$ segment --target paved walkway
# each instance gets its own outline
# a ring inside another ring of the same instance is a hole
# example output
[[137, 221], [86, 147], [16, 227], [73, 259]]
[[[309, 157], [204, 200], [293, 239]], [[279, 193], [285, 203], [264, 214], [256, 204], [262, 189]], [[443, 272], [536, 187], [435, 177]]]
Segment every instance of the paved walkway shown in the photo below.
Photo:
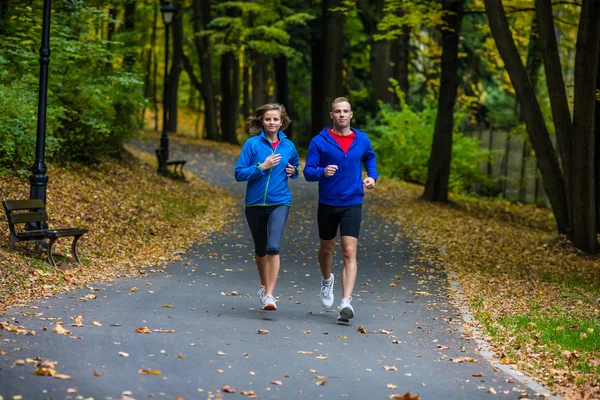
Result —
[[[240, 201], [240, 219], [206, 243], [196, 245], [165, 269], [150, 269], [147, 275], [138, 279], [127, 279], [30, 303], [29, 307], [11, 308], [3, 318], [37, 333], [31, 337], [0, 330], [0, 393], [6, 400], [21, 394], [22, 399], [129, 398], [203, 399], [210, 398], [240, 398], [241, 393], [263, 399], [387, 399], [391, 395], [409, 392], [423, 399], [516, 399], [525, 394], [534, 399], [534, 391], [492, 366], [476, 350], [476, 343], [461, 335], [459, 312], [449, 303], [448, 284], [443, 272], [433, 267], [410, 264], [411, 243], [397, 237], [395, 228], [373, 215], [367, 205], [374, 200], [367, 197], [358, 256], [359, 270], [354, 304], [357, 315], [350, 326], [336, 325], [336, 311], [322, 312], [318, 296], [320, 275], [317, 267], [316, 186], [301, 179], [292, 182], [294, 200], [282, 247], [282, 269], [277, 288], [278, 312], [259, 311], [257, 273], [251, 257], [253, 252], [249, 232], [242, 217], [244, 185], [232, 178], [235, 159], [212, 148], [179, 144], [171, 140], [172, 157], [188, 159], [187, 170], [216, 185], [227, 187]], [[14, 365], [15, 360], [36, 359], [59, 361], [54, 370], [72, 377], [69, 381], [34, 374], [34, 364]], [[336, 305], [341, 295], [339, 246], [335, 254]], [[59, 335], [52, 331], [57, 320], [67, 320], [72, 335]], [[137, 142], [136, 146], [153, 154], [155, 142]], [[75, 315], [84, 315], [84, 327], [70, 327]], [[140, 375], [138, 370], [160, 370], [160, 375]], [[222, 391], [223, 384], [237, 391], [233, 395]], [[138, 327], [148, 327], [150, 334], [135, 333]], [[91, 325], [94, 320], [103, 326]], [[361, 325], [367, 334], [358, 331]]]

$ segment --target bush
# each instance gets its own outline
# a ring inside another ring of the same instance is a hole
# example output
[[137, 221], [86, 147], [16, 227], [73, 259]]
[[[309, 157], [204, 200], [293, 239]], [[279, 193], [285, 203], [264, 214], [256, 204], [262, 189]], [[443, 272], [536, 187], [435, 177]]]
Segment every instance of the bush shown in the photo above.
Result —
[[[0, 84], [0, 172], [5, 172], [11, 170], [24, 171], [34, 164], [37, 128], [37, 106], [38, 100], [37, 83], [33, 77], [29, 76], [10, 84]], [[50, 95], [47, 110], [46, 139], [46, 156], [51, 157], [60, 147], [60, 140], [53, 136], [60, 125], [59, 120], [63, 114], [64, 110]]]
[[[378, 167], [383, 175], [421, 184], [425, 184], [428, 172], [427, 165], [430, 154], [437, 110], [435, 105], [427, 107], [419, 112], [415, 112], [405, 105], [402, 110], [396, 110], [391, 105], [381, 104], [381, 109], [376, 118], [368, 123], [368, 131], [372, 137], [372, 145], [378, 157]], [[489, 151], [480, 148], [480, 144], [478, 140], [464, 136], [459, 132], [455, 123], [453, 138], [453, 145], [449, 187], [451, 191], [460, 193], [470, 191], [476, 183], [486, 186], [492, 183], [485, 173], [480, 170], [480, 163], [489, 159]], [[463, 120], [461, 115], [455, 115], [455, 121]]]

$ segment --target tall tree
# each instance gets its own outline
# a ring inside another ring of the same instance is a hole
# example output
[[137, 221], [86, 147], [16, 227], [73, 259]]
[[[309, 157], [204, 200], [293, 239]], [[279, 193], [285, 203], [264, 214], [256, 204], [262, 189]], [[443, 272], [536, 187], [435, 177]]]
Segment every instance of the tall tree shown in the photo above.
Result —
[[441, 82], [439, 93], [438, 108], [431, 152], [428, 164], [428, 175], [423, 195], [423, 199], [431, 201], [448, 202], [448, 190], [452, 151], [454, 116], [454, 107], [456, 100], [458, 85], [458, 52], [461, 24], [464, 11], [464, 0], [442, 0], [442, 6], [445, 13], [443, 17], [442, 36]]
[[134, 37], [135, 33], [136, 2], [135, 0], [127, 0], [125, 4], [124, 16], [123, 33], [127, 36], [124, 41], [128, 44], [125, 53], [123, 61], [125, 69], [129, 71], [133, 70], [136, 59], [136, 51], [138, 47]]
[[[357, 5], [360, 11], [359, 16], [368, 35], [368, 42], [370, 45], [370, 63], [371, 83], [374, 100], [389, 103], [393, 101], [394, 96], [392, 91], [388, 90], [390, 86], [389, 80], [392, 76], [393, 69], [391, 59], [392, 40], [385, 38], [381, 38], [377, 41], [375, 37], [378, 31], [378, 25], [384, 15], [385, 0], [357, 0]], [[397, 40], [395, 44], [399, 44]]]
[[539, 26], [542, 55], [561, 163], [559, 163], [531, 83], [515, 45], [502, 2], [484, 0], [491, 31], [516, 93], [531, 142], [535, 150], [543, 183], [554, 213], [558, 231], [566, 234], [576, 247], [587, 252], [596, 252], [598, 247], [596, 232], [596, 205], [594, 143], [595, 93], [600, 47], [600, 10], [589, 0], [582, 1], [577, 40], [577, 50], [575, 64], [575, 98], [572, 118], [569, 108], [557, 45], [550, 0], [536, 0], [536, 15]]
[[[410, 54], [410, 36], [411, 28], [407, 25], [402, 26], [402, 34], [392, 42], [391, 59], [393, 65], [392, 70], [392, 77], [397, 80], [400, 88], [404, 94], [406, 100], [408, 103], [409, 85], [409, 76]], [[397, 99], [394, 97], [391, 103], [398, 103]]]
[[183, 15], [180, 4], [175, 3], [178, 11], [174, 16], [171, 25], [173, 41], [172, 48], [171, 66], [169, 71], [167, 104], [168, 110], [168, 132], [177, 132], [178, 121], [179, 89], [179, 84], [182, 67], [183, 43], [184, 32], [183, 21]]
[[194, 15], [193, 19], [194, 41], [195, 48], [200, 60], [201, 80], [197, 80], [192, 66], [189, 60], [183, 52], [182, 59], [184, 67], [189, 76], [192, 83], [200, 92], [204, 101], [205, 119], [204, 117], [206, 135], [209, 140], [220, 140], [218, 128], [217, 109], [213, 86], [211, 58], [209, 38], [201, 33], [206, 30], [211, 20], [209, 0], [194, 0]]
[[[344, 95], [343, 80], [342, 81], [343, 71], [344, 23], [344, 15], [341, 10], [342, 0], [322, 0], [323, 51], [318, 60], [316, 60], [321, 66], [323, 92], [321, 99], [315, 99], [313, 93], [313, 101], [318, 101], [321, 105], [318, 116], [312, 115], [317, 118], [316, 122], [320, 122], [321, 130], [324, 125], [330, 125], [331, 121], [329, 117], [329, 113], [332, 101], [337, 97]], [[314, 134], [318, 133], [318, 130], [312, 133]]]
[[[276, 86], [276, 96], [277, 102], [283, 104], [289, 114], [292, 114], [292, 109], [290, 99], [289, 91], [288, 68], [288, 57], [284, 55], [279, 55], [274, 60], [274, 67]], [[290, 124], [286, 131], [286, 135], [291, 139], [293, 138], [293, 134], [292, 125]]]

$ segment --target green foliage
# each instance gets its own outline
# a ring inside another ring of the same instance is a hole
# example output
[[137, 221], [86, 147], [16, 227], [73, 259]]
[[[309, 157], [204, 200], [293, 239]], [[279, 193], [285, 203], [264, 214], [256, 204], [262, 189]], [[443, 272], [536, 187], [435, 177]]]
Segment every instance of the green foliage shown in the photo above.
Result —
[[[430, 154], [437, 110], [437, 105], [430, 105], [421, 111], [415, 112], [405, 105], [400, 111], [389, 105], [381, 104], [381, 109], [375, 119], [371, 121], [367, 127], [368, 132], [372, 135], [372, 145], [378, 157], [378, 165], [383, 175], [402, 179], [407, 181], [424, 184], [427, 178], [427, 165]], [[453, 137], [452, 159], [449, 186], [451, 191], [459, 193], [467, 192], [476, 184], [489, 185], [488, 178], [479, 168], [481, 162], [488, 159], [489, 151], [480, 148], [480, 143], [475, 139], [463, 136], [456, 127], [459, 121], [464, 117], [464, 113], [456, 113], [455, 118], [456, 122]]]
[[[106, 23], [117, 23], [106, 13], [97, 7], [85, 6], [83, 2], [73, 2], [63, 8], [56, 9], [52, 16], [50, 39], [51, 55], [49, 66], [46, 153], [46, 158], [64, 161], [78, 160], [82, 161], [93, 160], [102, 155], [110, 155], [119, 152], [124, 141], [134, 133], [139, 125], [137, 112], [143, 104], [142, 83], [136, 73], [127, 71], [120, 65], [126, 50], [121, 42], [104, 40], [100, 30]], [[0, 111], [0, 138], [2, 142], [1, 169], [18, 169], [33, 162], [37, 116], [37, 79], [32, 76], [39, 74], [38, 49], [40, 42], [40, 11], [28, 7], [18, 6], [12, 11], [13, 16], [0, 39], [0, 62], [3, 72], [0, 76]]]
[[[24, 171], [32, 165], [34, 161], [37, 129], [37, 83], [33, 76], [25, 76], [21, 80], [6, 84], [0, 83], [0, 172], [11, 170]], [[55, 101], [49, 95], [50, 99], [47, 110], [47, 120], [46, 155], [51, 157], [59, 147], [59, 141], [54, 135], [59, 126], [59, 119], [63, 114], [64, 110], [62, 106]]]

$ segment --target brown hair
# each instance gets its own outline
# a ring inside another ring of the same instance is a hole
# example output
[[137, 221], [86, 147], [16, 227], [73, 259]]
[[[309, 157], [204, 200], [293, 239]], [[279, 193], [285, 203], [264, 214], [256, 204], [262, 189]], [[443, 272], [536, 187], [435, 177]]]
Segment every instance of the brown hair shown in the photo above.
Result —
[[262, 122], [264, 115], [267, 111], [272, 111], [274, 110], [279, 111], [281, 118], [282, 125], [280, 129], [285, 130], [289, 125], [291, 121], [284, 106], [278, 103], [268, 103], [260, 107], [249, 117], [246, 119], [247, 130], [251, 135], [255, 135], [259, 133], [263, 127]]
[[351, 105], [351, 104], [347, 98], [345, 97], [337, 97], [332, 101], [331, 106], [331, 107], [333, 111], [333, 106], [338, 103], [342, 102], [346, 102]]

